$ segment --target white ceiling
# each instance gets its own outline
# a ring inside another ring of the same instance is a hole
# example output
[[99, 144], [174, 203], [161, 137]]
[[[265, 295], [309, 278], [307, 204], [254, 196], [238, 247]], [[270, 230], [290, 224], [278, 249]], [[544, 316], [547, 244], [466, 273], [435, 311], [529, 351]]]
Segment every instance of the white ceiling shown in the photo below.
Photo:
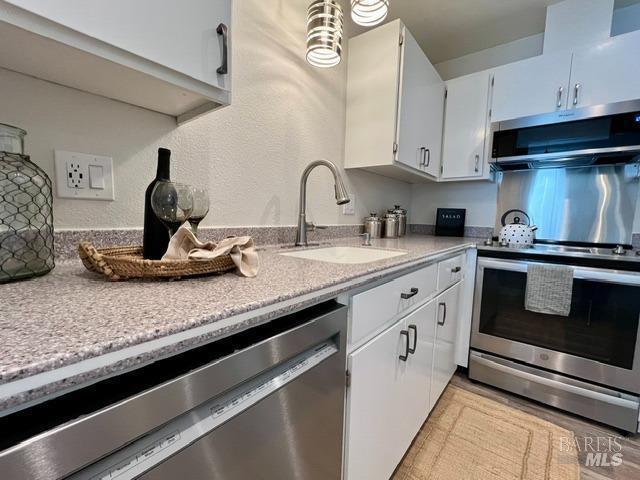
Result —
[[[544, 32], [546, 7], [562, 0], [390, 0], [390, 11], [386, 22], [400, 17], [415, 37], [433, 63], [437, 63], [539, 33]], [[640, 2], [640, 0], [616, 0], [616, 9]], [[350, 24], [347, 33], [357, 34], [367, 30], [361, 27]]]

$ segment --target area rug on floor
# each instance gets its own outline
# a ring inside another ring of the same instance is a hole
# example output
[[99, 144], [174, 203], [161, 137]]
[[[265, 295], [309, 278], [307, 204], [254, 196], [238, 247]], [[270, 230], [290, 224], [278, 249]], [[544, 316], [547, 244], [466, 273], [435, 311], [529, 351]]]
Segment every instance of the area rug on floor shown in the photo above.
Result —
[[400, 466], [393, 476], [393, 480], [507, 480], [512, 479], [543, 480], [579, 480], [580, 473], [577, 455], [573, 446], [573, 433], [556, 425], [483, 397], [450, 385], [445, 391], [428, 420], [422, 427]]

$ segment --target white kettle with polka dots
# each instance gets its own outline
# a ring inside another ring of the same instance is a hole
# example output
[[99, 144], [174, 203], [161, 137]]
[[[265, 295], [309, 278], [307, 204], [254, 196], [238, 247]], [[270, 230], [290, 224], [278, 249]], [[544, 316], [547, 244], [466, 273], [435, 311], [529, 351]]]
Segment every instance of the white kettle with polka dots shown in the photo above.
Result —
[[[501, 219], [501, 223], [503, 226], [500, 231], [499, 240], [501, 244], [506, 244], [510, 247], [515, 248], [524, 248], [531, 247], [535, 240], [535, 232], [538, 228], [531, 224], [531, 220], [528, 214], [522, 210], [512, 209], [504, 213]], [[512, 214], [522, 214], [526, 223], [522, 223], [522, 217], [518, 215], [514, 216], [512, 223], [507, 224], [507, 217]]]

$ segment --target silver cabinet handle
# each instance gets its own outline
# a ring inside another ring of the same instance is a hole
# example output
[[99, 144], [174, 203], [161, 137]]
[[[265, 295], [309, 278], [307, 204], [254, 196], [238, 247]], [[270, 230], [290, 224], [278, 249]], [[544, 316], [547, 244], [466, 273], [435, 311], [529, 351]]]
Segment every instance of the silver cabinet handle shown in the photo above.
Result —
[[557, 108], [561, 108], [562, 106], [562, 100], [564, 88], [562, 87], [563, 86], [559, 87], [557, 94], [557, 105], [556, 103]]
[[419, 289], [417, 288], [411, 288], [410, 291], [410, 293], [401, 293], [401, 298], [404, 299], [408, 299], [416, 295], [419, 291]]
[[409, 334], [408, 330], [401, 330], [400, 335], [405, 337], [405, 353], [400, 355], [399, 354], [399, 359], [406, 362], [408, 358], [410, 352], [409, 351]]
[[442, 321], [438, 320], [438, 325], [442, 326], [444, 325], [446, 321], [447, 311], [447, 307], [446, 302], [441, 302], [440, 301], [439, 306], [443, 307], [443, 314]]
[[452, 273], [457, 273], [461, 271], [461, 266], [455, 266], [457, 267], [453, 267], [451, 270]]
[[417, 325], [413, 324], [409, 325], [408, 326], [408, 330], [414, 332], [414, 338], [413, 347], [408, 348], [408, 352], [411, 354], [415, 354], [417, 346], [417, 340], [418, 336]]
[[479, 154], [475, 154], [475, 164], [474, 169], [475, 173], [478, 173], [479, 171], [479, 166], [480, 156]]
[[579, 99], [579, 95], [581, 87], [581, 85], [580, 83], [576, 83], [574, 87], [574, 94], [573, 105], [578, 105]]
[[426, 148], [424, 147], [420, 147], [420, 158], [419, 167], [423, 167], [425, 163], [425, 156]]
[[425, 147], [426, 155], [427, 155], [426, 162], [424, 165], [426, 167], [428, 167], [430, 163], [430, 149], [426, 148]]

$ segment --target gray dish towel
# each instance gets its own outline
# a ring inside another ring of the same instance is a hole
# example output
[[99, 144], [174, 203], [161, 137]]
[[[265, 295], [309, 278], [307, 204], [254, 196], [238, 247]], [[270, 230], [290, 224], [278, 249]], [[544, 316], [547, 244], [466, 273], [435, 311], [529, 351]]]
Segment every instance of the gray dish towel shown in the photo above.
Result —
[[559, 265], [534, 264], [528, 264], [527, 273], [527, 280], [525, 300], [525, 309], [534, 312], [562, 316], [568, 316], [571, 309], [573, 282], [573, 268]]

